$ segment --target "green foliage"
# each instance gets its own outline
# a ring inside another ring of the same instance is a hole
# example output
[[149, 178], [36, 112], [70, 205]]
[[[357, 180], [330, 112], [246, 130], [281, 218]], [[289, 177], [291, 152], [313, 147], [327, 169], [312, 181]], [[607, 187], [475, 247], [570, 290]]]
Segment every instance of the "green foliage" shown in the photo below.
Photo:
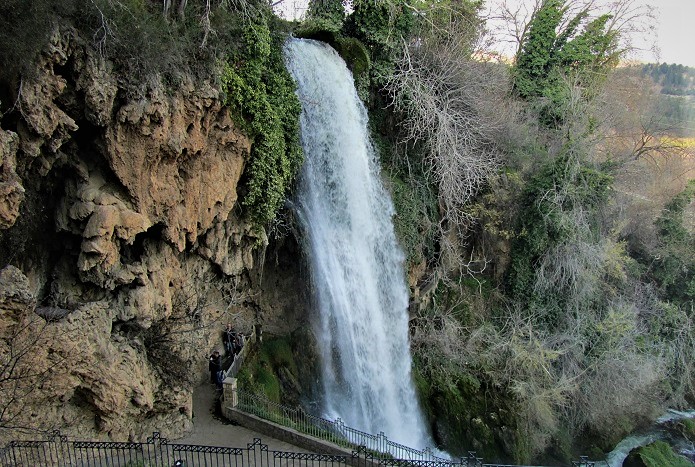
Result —
[[695, 235], [684, 226], [684, 210], [695, 200], [695, 180], [691, 180], [683, 191], [674, 197], [666, 206], [662, 214], [656, 221], [656, 225], [659, 229], [661, 244], [652, 269], [653, 276], [663, 290], [666, 298], [686, 307], [686, 309], [692, 308], [695, 297]]
[[257, 384], [268, 399], [276, 403], [280, 403], [280, 384], [278, 378], [273, 372], [271, 368], [266, 365], [264, 361], [262, 361], [261, 366], [257, 369], [255, 373]]
[[410, 184], [392, 173], [389, 186], [396, 211], [394, 219], [394, 227], [401, 246], [407, 254], [407, 262], [412, 265], [431, 260], [435, 249], [435, 235], [433, 221], [436, 217], [436, 196], [427, 186], [420, 185], [415, 188]]
[[259, 225], [267, 224], [273, 218], [285, 199], [285, 195], [301, 165], [303, 156], [299, 142], [299, 115], [301, 110], [299, 102], [294, 92], [296, 86], [282, 63], [281, 37], [273, 37], [266, 18], [262, 16], [245, 24], [242, 33], [242, 43], [239, 49], [231, 54], [228, 61], [221, 64], [221, 80], [226, 103], [234, 110], [253, 142], [251, 157], [244, 174], [246, 192], [242, 202], [252, 220]]
[[478, 453], [488, 459], [502, 459], [506, 457], [503, 443], [513, 441], [509, 438], [502, 440], [499, 436], [504, 430], [503, 426], [514, 426], [515, 419], [504, 402], [506, 398], [500, 396], [496, 389], [483, 383], [474, 369], [464, 369], [446, 365], [442, 366], [433, 366], [420, 359], [423, 353], [418, 353], [414, 361], [416, 387], [427, 416], [436, 428], [437, 437], [441, 439], [446, 450], [453, 455], [464, 455], [473, 445]]
[[458, 40], [462, 39], [466, 42], [473, 43], [477, 40], [480, 33], [481, 19], [478, 15], [483, 6], [483, 0], [411, 0], [408, 5], [414, 10], [414, 24], [412, 36], [417, 37], [422, 41], [441, 40], [456, 35]]
[[342, 29], [345, 18], [345, 7], [342, 0], [310, 0], [307, 15], [307, 19], [309, 23], [319, 24], [323, 30], [336, 34]]
[[181, 74], [194, 68], [195, 60], [200, 60], [199, 45], [200, 31], [197, 24], [198, 19], [192, 15], [186, 20], [167, 22], [160, 9], [142, 0], [115, 1], [105, 0], [96, 0], [92, 2], [85, 2], [80, 28], [88, 32], [87, 37], [93, 38], [93, 45], [101, 55], [115, 63], [120, 74], [127, 77], [130, 83], [139, 84], [151, 75], [162, 74], [165, 80], [180, 80]]
[[516, 62], [514, 78], [514, 88], [521, 97], [526, 98], [541, 96], [552, 64], [552, 54], [557, 38], [556, 30], [563, 15], [561, 10], [562, 2], [558, 0], [547, 0], [533, 18], [530, 24], [529, 31], [520, 53], [516, 58]]
[[426, 262], [430, 264], [434, 263], [437, 253], [436, 249], [437, 225], [439, 218], [439, 209], [436, 186], [425, 171], [421, 158], [421, 148], [400, 146], [393, 140], [399, 136], [393, 132], [381, 132], [382, 128], [393, 128], [395, 116], [387, 109], [373, 109], [370, 113], [371, 133], [381, 159], [383, 174], [387, 180], [387, 187], [391, 195], [396, 213], [393, 218], [394, 228], [400, 245], [406, 254], [408, 266], [413, 266]]
[[291, 343], [288, 338], [277, 337], [265, 339], [256, 353], [249, 358], [238, 375], [240, 387], [245, 390], [253, 392], [263, 392], [272, 402], [281, 403], [287, 394], [283, 394], [283, 385], [280, 379], [279, 375], [283, 368], [292, 375], [298, 375], [297, 366], [291, 347]]
[[[46, 43], [52, 24], [62, 21], [73, 23], [85, 38], [91, 38], [93, 46], [99, 54], [113, 63], [125, 89], [139, 94], [152, 78], [170, 85], [181, 81], [184, 75], [209, 79], [215, 70], [221, 69], [220, 80], [226, 96], [226, 103], [234, 109], [237, 121], [253, 140], [252, 152], [243, 174], [241, 203], [250, 219], [258, 225], [264, 225], [271, 220], [283, 202], [302, 161], [298, 124], [300, 109], [293, 81], [285, 69], [281, 49], [285, 34], [267, 5], [257, 2], [248, 2], [246, 12], [237, 11], [227, 2], [220, 2], [205, 16], [204, 3], [189, 2], [185, 16], [165, 18], [160, 5], [144, 0], [95, 0], [91, 2], [49, 2], [40, 0], [27, 6], [11, 0], [0, 5], [2, 16], [0, 20], [0, 57], [3, 63], [24, 64], [25, 68], [3, 67], [0, 78], [8, 83], [31, 66], [26, 57], [33, 58]], [[0, 96], [4, 102], [12, 102], [7, 96]], [[206, 27], [203, 16], [210, 20]]]
[[290, 341], [286, 338], [273, 338], [265, 341], [262, 347], [262, 351], [263, 358], [267, 359], [271, 366], [275, 369], [282, 367], [289, 369], [293, 374], [297, 374], [297, 369]]
[[21, 0], [3, 0], [0, 4], [0, 64], [0, 80], [7, 82], [13, 82], [18, 75], [28, 72], [36, 59], [40, 50], [47, 44], [53, 26], [60, 21], [73, 15], [77, 7], [78, 2], [74, 0], [67, 0], [59, 2], [48, 0], [39, 0], [28, 2]]
[[372, 62], [371, 73], [372, 82], [377, 86], [382, 86], [393, 71], [396, 57], [400, 50], [403, 39], [408, 37], [413, 25], [413, 16], [405, 0], [376, 1], [370, 0], [354, 0], [353, 5], [353, 12], [346, 21], [344, 32], [349, 36], [357, 38], [366, 45], [367, 49], [371, 51], [371, 58]]
[[[574, 237], [578, 232], [576, 220], [571, 214], [576, 208], [592, 212], [605, 201], [613, 179], [606, 173], [582, 163], [569, 154], [550, 162], [529, 181], [524, 194], [520, 216], [520, 233], [513, 246], [512, 259], [509, 281], [512, 297], [527, 304], [533, 297], [537, 263], [540, 257], [551, 248]], [[547, 297], [555, 302], [561, 302], [563, 296]]]
[[604, 15], [590, 21], [582, 27], [588, 17], [587, 11], [583, 10], [567, 21], [564, 30], [561, 26], [567, 10], [561, 0], [545, 0], [530, 22], [529, 29], [516, 60], [514, 71], [514, 88], [520, 97], [528, 100], [540, 102], [540, 114], [542, 123], [549, 127], [557, 127], [564, 121], [566, 114], [566, 107], [570, 100], [570, 88], [576, 86], [582, 87], [585, 99], [597, 93], [597, 86], [617, 63], [620, 55], [617, 45], [617, 32], [608, 27], [610, 15]]
[[695, 95], [695, 68], [690, 67], [678, 64], [670, 64], [662, 63], [660, 64], [647, 64], [643, 66], [641, 71], [642, 75], [647, 75], [651, 77], [654, 82], [662, 86], [661, 93], [676, 96]]
[[371, 59], [368, 51], [362, 42], [357, 39], [348, 37], [341, 37], [331, 44], [340, 55], [346, 63], [352, 74], [358, 94], [363, 101], [366, 101], [369, 95]]
[[692, 442], [695, 441], [695, 420], [687, 418], [679, 422], [681, 434], [687, 439]]
[[675, 453], [671, 447], [665, 441], [657, 441], [646, 446], [640, 447], [637, 451], [638, 455], [644, 463], [646, 467], [687, 467], [692, 465], [686, 458]]

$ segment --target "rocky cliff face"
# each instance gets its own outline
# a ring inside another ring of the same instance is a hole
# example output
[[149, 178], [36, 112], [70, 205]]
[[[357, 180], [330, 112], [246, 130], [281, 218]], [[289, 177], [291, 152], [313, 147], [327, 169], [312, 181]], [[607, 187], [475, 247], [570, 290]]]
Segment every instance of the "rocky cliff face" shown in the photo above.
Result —
[[[299, 284], [285, 273], [296, 266], [295, 262], [269, 260], [267, 280], [261, 274], [267, 237], [239, 218], [237, 187], [253, 144], [236, 128], [214, 85], [185, 79], [172, 89], [154, 82], [135, 97], [123, 89], [107, 64], [81, 43], [72, 30], [55, 34], [33, 78], [20, 83], [15, 112], [3, 119], [0, 140], [0, 269], [0, 356], [17, 364], [0, 375], [0, 405], [9, 409], [2, 425], [59, 430], [83, 437], [138, 439], [158, 430], [170, 438], [182, 435], [191, 426], [192, 388], [206, 376], [206, 358], [213, 347], [221, 347], [220, 332], [227, 321], [248, 332], [253, 322], [284, 330], [301, 322], [301, 301], [296, 300]], [[283, 295], [278, 287], [295, 291]]]

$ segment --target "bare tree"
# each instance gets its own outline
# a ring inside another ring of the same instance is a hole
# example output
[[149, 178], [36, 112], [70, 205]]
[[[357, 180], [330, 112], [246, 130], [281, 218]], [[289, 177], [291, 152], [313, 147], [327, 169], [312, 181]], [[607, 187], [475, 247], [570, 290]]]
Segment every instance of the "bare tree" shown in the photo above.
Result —
[[[176, 8], [177, 10], [177, 16], [181, 19], [185, 19], [185, 11], [187, 4], [187, 0], [178, 0], [178, 4]], [[163, 13], [166, 18], [168, 18], [170, 14], [172, 7], [172, 0], [163, 0]]]
[[205, 7], [203, 15], [201, 17], [200, 23], [203, 30], [203, 38], [200, 47], [203, 48], [206, 46], [209, 35], [214, 32], [212, 28], [210, 19], [211, 11], [211, 0], [205, 0]]
[[0, 442], [8, 441], [19, 434], [45, 430], [50, 427], [37, 425], [35, 420], [30, 417], [31, 412], [43, 403], [49, 404], [47, 397], [42, 391], [43, 381], [60, 368], [65, 360], [62, 354], [51, 350], [56, 339], [65, 338], [53, 322], [36, 314], [32, 306], [21, 310], [2, 310], [3, 315], [0, 324]]
[[501, 49], [510, 51], [515, 57], [519, 54], [523, 41], [527, 34], [530, 24], [530, 20], [541, 7], [542, 0], [535, 0], [527, 2], [521, 2], [504, 0], [490, 4], [485, 18], [489, 33], [495, 38], [498, 43], [502, 44]]
[[657, 91], [651, 79], [641, 76], [632, 69], [616, 70], [607, 83], [604, 91], [600, 97], [596, 113], [601, 119], [604, 152], [616, 162], [623, 163], [633, 160], [647, 158], [653, 161], [662, 158], [678, 157], [683, 158], [691, 158], [694, 154], [693, 148], [683, 144], [674, 136], [685, 129], [665, 116], [661, 104], [666, 98]]
[[430, 43], [426, 40], [404, 45], [402, 58], [387, 87], [393, 97], [394, 105], [404, 116], [404, 141], [423, 141], [428, 149], [427, 164], [439, 187], [445, 218], [458, 225], [468, 218], [464, 208], [466, 204], [489, 177], [496, 173], [501, 155], [494, 138], [513, 117], [504, 98], [508, 93], [508, 81], [504, 70], [494, 64], [478, 62], [470, 58], [471, 47], [467, 37], [462, 37], [454, 32], [442, 42]]
[[402, 56], [386, 87], [392, 97], [394, 107], [402, 117], [402, 142], [407, 145], [418, 141], [427, 151], [424, 159], [425, 171], [437, 185], [441, 219], [439, 225], [440, 265], [443, 270], [468, 272], [484, 268], [486, 262], [462, 253], [472, 218], [467, 206], [481, 188], [497, 173], [504, 151], [500, 146], [510, 128], [517, 122], [516, 110], [509, 97], [509, 80], [505, 66], [472, 58], [484, 38], [476, 37], [478, 27], [466, 19], [456, 17], [448, 28], [430, 28], [410, 44], [404, 44]]

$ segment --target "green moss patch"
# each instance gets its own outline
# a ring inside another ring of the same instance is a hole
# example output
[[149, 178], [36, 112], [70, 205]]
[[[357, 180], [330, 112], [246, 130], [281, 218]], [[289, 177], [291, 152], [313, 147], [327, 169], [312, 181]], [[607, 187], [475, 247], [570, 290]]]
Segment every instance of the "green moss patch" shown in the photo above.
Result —
[[[665, 441], [657, 441], [640, 448], [636, 451], [636, 455], [642, 462], [645, 467], [691, 467], [692, 465], [686, 458], [675, 453], [671, 447]], [[634, 457], [632, 455], [627, 459], [634, 458]], [[637, 463], [632, 465], [639, 465]]]

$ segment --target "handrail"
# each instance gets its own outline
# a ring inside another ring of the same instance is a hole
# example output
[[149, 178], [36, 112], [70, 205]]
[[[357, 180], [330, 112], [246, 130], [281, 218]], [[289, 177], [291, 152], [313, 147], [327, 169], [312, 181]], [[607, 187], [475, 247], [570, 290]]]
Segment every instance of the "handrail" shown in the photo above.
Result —
[[[156, 432], [144, 442], [87, 441], [72, 441], [58, 432], [51, 432], [46, 440], [14, 441], [5, 446], [0, 446], [0, 467], [39, 466], [82, 467], [107, 465], [118, 466], [137, 465], [230, 467], [285, 467], [290, 464], [299, 467], [343, 467], [347, 465], [409, 467], [521, 467], [501, 464], [486, 464], [472, 452], [468, 457], [453, 461], [431, 461], [376, 457], [373, 451], [360, 448], [344, 455], [281, 451], [272, 450], [257, 437], [245, 447], [228, 447], [180, 444], [168, 440]], [[573, 467], [596, 467], [604, 463], [593, 462], [584, 457], [571, 463]]]
[[375, 458], [393, 458], [418, 461], [429, 461], [450, 462], [450, 459], [438, 456], [429, 448], [418, 450], [390, 440], [383, 432], [375, 435], [348, 426], [339, 418], [332, 421], [309, 414], [301, 408], [291, 408], [272, 401], [263, 395], [254, 394], [235, 388], [236, 409], [246, 412], [320, 439], [348, 448], [354, 448], [361, 446], [374, 453]]
[[257, 340], [257, 328], [253, 324], [251, 334], [247, 337], [240, 333], [239, 334], [242, 339], [242, 347], [239, 353], [235, 355], [232, 362], [227, 370], [223, 370], [223, 380], [229, 377], [235, 378], [249, 353], [251, 345], [255, 344]]

